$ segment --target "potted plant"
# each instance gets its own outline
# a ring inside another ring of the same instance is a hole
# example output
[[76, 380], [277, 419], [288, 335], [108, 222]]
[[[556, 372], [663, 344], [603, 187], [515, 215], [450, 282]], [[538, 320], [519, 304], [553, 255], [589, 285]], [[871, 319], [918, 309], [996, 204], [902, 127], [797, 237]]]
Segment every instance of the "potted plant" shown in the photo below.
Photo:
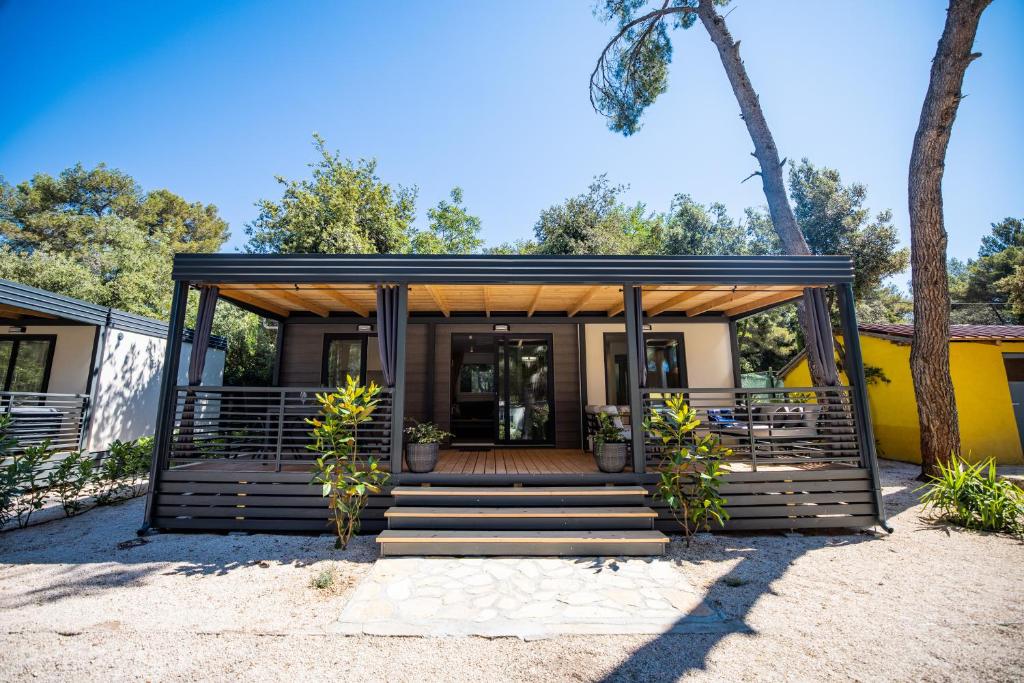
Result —
[[406, 460], [409, 470], [414, 473], [424, 473], [432, 471], [436, 465], [438, 459], [440, 443], [453, 435], [439, 428], [436, 424], [429, 422], [417, 422], [413, 420], [413, 425], [403, 430], [407, 437]]
[[611, 473], [621, 472], [625, 467], [627, 459], [627, 445], [623, 430], [615, 424], [611, 417], [604, 413], [597, 413], [597, 429], [594, 435], [594, 454], [597, 466], [602, 472]]

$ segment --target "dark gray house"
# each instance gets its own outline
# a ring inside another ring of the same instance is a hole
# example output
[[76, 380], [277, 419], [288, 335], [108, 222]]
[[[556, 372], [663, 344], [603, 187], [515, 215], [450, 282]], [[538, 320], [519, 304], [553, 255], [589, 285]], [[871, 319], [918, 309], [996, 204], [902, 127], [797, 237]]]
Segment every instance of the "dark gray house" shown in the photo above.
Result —
[[[737, 320], [802, 297], [807, 288], [833, 288], [838, 296], [844, 329], [855, 329], [851, 260], [846, 257], [641, 257], [264, 255], [178, 255], [173, 272], [176, 288], [168, 338], [179, 339], [189, 290], [200, 291], [200, 320], [195, 343], [204, 344], [202, 321], [220, 300], [258, 313], [278, 323], [278, 357], [273, 386], [243, 389], [182, 382], [165, 371], [147, 525], [163, 529], [324, 531], [327, 513], [318, 489], [310, 486], [307, 417], [316, 413], [315, 393], [337, 385], [349, 374], [384, 386], [383, 407], [361, 441], [362, 452], [380, 457], [393, 474], [392, 489], [372, 500], [362, 520], [364, 530], [377, 531], [384, 552], [527, 553], [661, 552], [672, 518], [649, 497], [662, 453], [632, 416], [644, 415], [671, 394], [683, 393], [702, 418], [701, 430], [714, 433], [732, 449], [725, 493], [732, 530], [885, 525], [856, 334], [844, 349], [851, 386], [751, 389], [740, 387], [736, 334]], [[431, 473], [411, 473], [404, 461], [401, 426], [409, 418], [434, 421], [455, 435]], [[592, 415], [609, 412], [630, 431], [631, 461], [621, 473], [601, 473], [589, 452]], [[179, 344], [170, 343], [164, 368], [179, 364]]]

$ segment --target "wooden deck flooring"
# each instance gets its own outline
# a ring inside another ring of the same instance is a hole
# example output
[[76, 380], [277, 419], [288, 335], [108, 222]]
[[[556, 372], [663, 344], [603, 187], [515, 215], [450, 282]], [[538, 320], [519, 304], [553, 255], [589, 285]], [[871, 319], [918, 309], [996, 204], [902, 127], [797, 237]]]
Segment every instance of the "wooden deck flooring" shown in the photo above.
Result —
[[593, 457], [589, 454], [577, 449], [527, 448], [497, 448], [490, 450], [443, 450], [440, 454], [439, 460], [434, 472], [442, 474], [554, 474], [595, 473], [599, 472]]

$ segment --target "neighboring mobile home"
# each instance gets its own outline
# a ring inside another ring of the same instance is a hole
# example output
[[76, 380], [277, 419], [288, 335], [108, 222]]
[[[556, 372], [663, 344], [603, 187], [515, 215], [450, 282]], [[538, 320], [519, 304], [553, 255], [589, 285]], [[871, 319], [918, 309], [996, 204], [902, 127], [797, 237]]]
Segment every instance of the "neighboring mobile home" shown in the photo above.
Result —
[[[975, 461], [993, 458], [1000, 464], [1022, 464], [1022, 439], [1024, 432], [1024, 326], [992, 325], [950, 325], [950, 367], [958, 411], [963, 456]], [[866, 324], [858, 326], [865, 365], [881, 372], [868, 386], [868, 396], [873, 418], [874, 432], [882, 457], [917, 463], [921, 462], [919, 425], [909, 359], [914, 326], [897, 324]], [[787, 386], [802, 386], [809, 376], [805, 357], [800, 355], [780, 372]]]
[[[22, 446], [49, 440], [55, 452], [73, 450], [104, 451], [114, 439], [129, 440], [154, 434], [159, 396], [159, 377], [164, 358], [168, 330], [167, 323], [5, 280], [0, 282], [0, 414], [11, 414], [13, 434]], [[209, 343], [204, 381], [220, 384], [223, 375], [225, 340], [215, 337]], [[182, 365], [187, 364], [191, 346], [191, 330], [182, 337]], [[178, 372], [184, 382], [184, 367]]]
[[[848, 257], [650, 257], [270, 255], [177, 255], [170, 339], [178, 339], [190, 289], [201, 292], [196, 344], [219, 299], [261, 314], [278, 323], [278, 360], [272, 387], [241, 389], [164, 380], [147, 526], [165, 529], [324, 531], [327, 514], [319, 488], [310, 486], [309, 428], [304, 419], [317, 413], [315, 393], [340, 384], [347, 374], [384, 386], [382, 406], [359, 440], [362, 454], [378, 456], [393, 475], [393, 488], [370, 500], [362, 529], [378, 532], [384, 552], [586, 553], [660, 551], [672, 517], [649, 498], [662, 452], [634, 418], [660, 406], [668, 395], [682, 392], [699, 412], [705, 432], [713, 432], [733, 449], [725, 488], [731, 516], [726, 529], [884, 526], [866, 398], [858, 372], [849, 385], [766, 391], [740, 388], [736, 320], [799, 299], [807, 288], [836, 288], [847, 328], [854, 329], [852, 266]], [[613, 411], [630, 429], [631, 460], [623, 473], [601, 473], [588, 453], [588, 414]], [[411, 473], [403, 458], [402, 427], [407, 418], [433, 421], [456, 435], [431, 473]], [[860, 368], [858, 347], [848, 347], [847, 367]], [[178, 364], [178, 345], [168, 345], [168, 363]]]

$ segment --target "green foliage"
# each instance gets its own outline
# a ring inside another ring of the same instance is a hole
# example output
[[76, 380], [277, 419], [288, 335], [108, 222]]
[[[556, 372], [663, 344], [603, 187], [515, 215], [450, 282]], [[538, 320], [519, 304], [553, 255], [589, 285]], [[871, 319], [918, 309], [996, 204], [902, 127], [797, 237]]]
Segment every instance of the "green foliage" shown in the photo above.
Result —
[[644, 425], [645, 430], [662, 442], [664, 455], [659, 470], [659, 480], [654, 495], [665, 502], [684, 531], [688, 546], [693, 532], [708, 529], [713, 521], [723, 526], [729, 515], [725, 508], [727, 501], [719, 491], [725, 473], [721, 465], [721, 459], [731, 454], [731, 450], [722, 447], [714, 435], [697, 436], [694, 431], [700, 423], [695, 411], [690, 408], [682, 394], [674, 394], [665, 399], [665, 409], [652, 408], [649, 418]]
[[483, 240], [479, 237], [481, 222], [479, 218], [468, 213], [463, 202], [463, 190], [456, 186], [450, 192], [451, 202], [442, 200], [436, 207], [428, 210], [429, 227], [428, 231], [414, 231], [412, 235], [412, 252], [419, 254], [469, 254], [479, 252], [483, 245]]
[[317, 590], [325, 590], [329, 589], [335, 584], [336, 574], [333, 568], [322, 570], [310, 579], [310, 587], [311, 587]]
[[970, 529], [1003, 532], [1021, 535], [1024, 531], [1024, 493], [1013, 483], [1003, 479], [998, 475], [995, 463], [992, 459], [972, 465], [953, 453], [948, 461], [938, 461], [938, 474], [931, 476], [928, 482], [917, 490], [926, 489], [921, 499], [926, 509], [934, 510], [942, 518], [954, 524]]
[[17, 497], [14, 502], [14, 513], [18, 526], [22, 528], [28, 526], [32, 513], [42, 507], [46, 496], [46, 490], [45, 481], [39, 476], [41, 467], [49, 458], [51, 454], [51, 447], [50, 440], [24, 447], [21, 453], [17, 453], [12, 456], [13, 461], [12, 466], [15, 472]]
[[1024, 220], [1017, 218], [1007, 217], [997, 223], [992, 223], [990, 234], [983, 237], [977, 258], [964, 262], [952, 258], [948, 264], [950, 296], [952, 302], [951, 321], [955, 323], [998, 324], [1017, 324], [1024, 320]]
[[608, 443], [621, 443], [625, 442], [624, 432], [620, 427], [616, 426], [612, 418], [606, 413], [596, 413], [597, 429], [594, 435], [594, 445], [599, 446]]
[[216, 206], [188, 202], [166, 189], [144, 193], [129, 175], [101, 164], [89, 170], [78, 164], [54, 177], [43, 173], [13, 187], [0, 180], [0, 277], [143, 315], [166, 316], [171, 293], [170, 270], [173, 253], [218, 250], [228, 236], [227, 224], [218, 216]]
[[886, 278], [905, 271], [909, 264], [909, 248], [899, 248], [899, 237], [890, 210], [881, 211], [872, 220], [868, 209], [864, 206], [867, 196], [867, 188], [859, 183], [844, 185], [838, 171], [827, 167], [817, 167], [805, 158], [799, 165], [791, 163], [788, 182], [796, 219], [812, 252], [816, 254], [850, 254], [854, 262], [854, 289], [857, 297], [867, 296], [881, 286]]
[[149, 471], [153, 449], [153, 437], [143, 437], [135, 441], [124, 442], [117, 440], [110, 444], [107, 456], [101, 460], [99, 465], [96, 469], [94, 482], [97, 488], [96, 500], [98, 505], [105, 505], [137, 495], [139, 482]]
[[18, 485], [22, 477], [20, 464], [10, 456], [17, 444], [16, 439], [11, 435], [10, 430], [11, 419], [9, 414], [1, 414], [0, 419], [0, 528], [4, 527], [13, 514], [15, 501], [18, 493]]
[[364, 466], [358, 459], [358, 429], [360, 424], [370, 421], [377, 406], [380, 389], [373, 381], [369, 386], [361, 386], [353, 377], [347, 376], [345, 386], [332, 393], [316, 395], [321, 408], [321, 417], [305, 421], [312, 426], [313, 443], [307, 447], [321, 455], [315, 459], [313, 483], [321, 486], [323, 496], [327, 498], [337, 536], [336, 548], [345, 549], [352, 535], [358, 532], [360, 524], [359, 516], [371, 493], [378, 493], [390, 479], [390, 474], [380, 469], [377, 461], [371, 457]]
[[543, 211], [534, 228], [537, 245], [535, 253], [569, 255], [614, 254], [642, 254], [661, 253], [661, 221], [657, 217], [648, 216], [644, 204], [626, 206], [620, 198], [627, 188], [622, 185], [611, 185], [605, 174], [594, 178], [587, 192], [568, 199]]
[[747, 209], [745, 220], [737, 221], [730, 216], [723, 204], [715, 203], [705, 206], [694, 201], [688, 194], [677, 194], [673, 199], [669, 212], [664, 218], [665, 225], [663, 253], [685, 255], [764, 255], [781, 253], [781, 246], [767, 215], [755, 209]]
[[323, 137], [314, 134], [314, 146], [320, 158], [311, 165], [312, 178], [308, 180], [288, 180], [282, 177], [276, 178], [284, 190], [280, 201], [262, 200], [257, 203], [260, 215], [245, 228], [249, 239], [246, 250], [250, 253], [403, 253], [409, 250], [409, 232], [415, 213], [416, 189], [389, 185], [376, 175], [376, 160], [350, 161], [327, 149]]
[[420, 422], [410, 419], [412, 426], [407, 427], [403, 430], [408, 439], [408, 443], [417, 444], [439, 444], [454, 435], [442, 429], [432, 422]]
[[47, 487], [50, 492], [58, 496], [66, 516], [71, 517], [78, 513], [83, 506], [80, 494], [93, 482], [95, 474], [95, 463], [91, 456], [84, 451], [76, 451], [67, 454], [47, 476]]

